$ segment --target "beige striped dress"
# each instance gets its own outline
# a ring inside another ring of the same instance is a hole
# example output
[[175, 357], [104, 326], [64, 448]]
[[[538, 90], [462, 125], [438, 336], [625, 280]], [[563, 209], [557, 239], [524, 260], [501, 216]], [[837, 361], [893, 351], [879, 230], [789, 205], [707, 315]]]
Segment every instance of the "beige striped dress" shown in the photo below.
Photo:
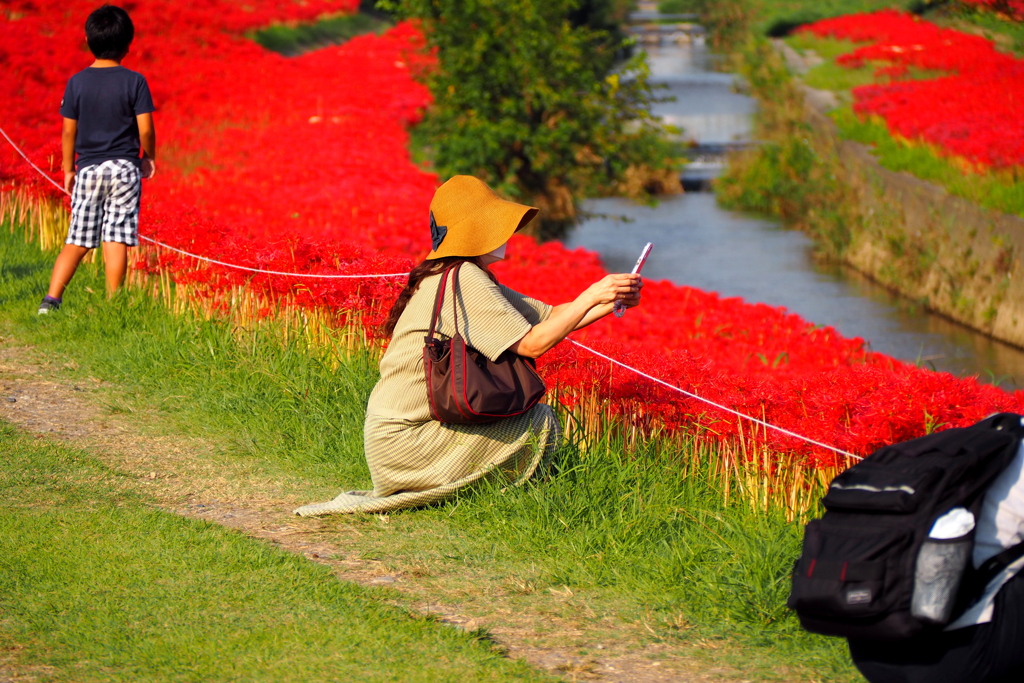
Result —
[[[551, 455], [560, 440], [559, 426], [551, 408], [541, 403], [523, 415], [480, 425], [445, 424], [431, 419], [422, 356], [440, 275], [424, 278], [398, 321], [392, 340], [380, 364], [381, 377], [370, 396], [364, 430], [365, 452], [374, 488], [370, 491], [349, 491], [328, 502], [303, 506], [294, 512], [304, 516], [356, 512], [381, 513], [439, 502], [488, 475], [522, 483], [536, 471], [542, 459]], [[491, 281], [485, 272], [469, 262], [461, 266], [458, 298], [458, 327], [466, 342], [493, 360], [550, 314], [551, 307]], [[437, 335], [446, 339], [454, 334], [450, 280]]]

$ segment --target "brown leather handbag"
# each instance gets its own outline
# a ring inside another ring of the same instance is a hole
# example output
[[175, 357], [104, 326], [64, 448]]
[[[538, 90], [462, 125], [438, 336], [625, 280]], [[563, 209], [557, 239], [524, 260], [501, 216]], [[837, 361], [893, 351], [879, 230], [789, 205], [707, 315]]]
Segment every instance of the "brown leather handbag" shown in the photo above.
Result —
[[[444, 271], [435, 299], [429, 334], [425, 339], [423, 359], [432, 418], [445, 423], [466, 424], [487, 423], [524, 413], [536, 405], [545, 392], [545, 385], [536, 371], [534, 361], [506, 350], [493, 362], [486, 355], [468, 345], [458, 331], [457, 303], [460, 262]], [[446, 341], [434, 337], [441, 311], [449, 273], [452, 273], [452, 308], [455, 326], [455, 335]]]

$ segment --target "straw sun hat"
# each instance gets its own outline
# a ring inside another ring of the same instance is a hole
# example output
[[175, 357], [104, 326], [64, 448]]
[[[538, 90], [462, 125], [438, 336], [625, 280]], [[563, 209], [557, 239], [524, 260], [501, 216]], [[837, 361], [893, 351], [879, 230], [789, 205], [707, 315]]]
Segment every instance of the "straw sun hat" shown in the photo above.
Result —
[[451, 178], [437, 189], [430, 205], [430, 224], [433, 250], [425, 258], [433, 259], [451, 256], [473, 257], [487, 254], [501, 246], [517, 231], [529, 223], [538, 212], [537, 208], [503, 200], [481, 180], [471, 176], [459, 175]]

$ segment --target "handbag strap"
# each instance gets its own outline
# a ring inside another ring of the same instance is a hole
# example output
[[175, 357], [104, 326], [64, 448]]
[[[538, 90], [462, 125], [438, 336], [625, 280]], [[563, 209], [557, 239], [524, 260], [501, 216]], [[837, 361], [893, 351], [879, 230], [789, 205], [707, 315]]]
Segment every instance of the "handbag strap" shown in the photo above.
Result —
[[431, 323], [427, 339], [434, 339], [435, 331], [440, 317], [449, 273], [453, 273], [452, 281], [453, 283], [452, 288], [453, 292], [452, 297], [453, 315], [456, 332], [458, 332], [457, 308], [458, 276], [462, 262], [450, 266], [444, 271], [436, 293]]

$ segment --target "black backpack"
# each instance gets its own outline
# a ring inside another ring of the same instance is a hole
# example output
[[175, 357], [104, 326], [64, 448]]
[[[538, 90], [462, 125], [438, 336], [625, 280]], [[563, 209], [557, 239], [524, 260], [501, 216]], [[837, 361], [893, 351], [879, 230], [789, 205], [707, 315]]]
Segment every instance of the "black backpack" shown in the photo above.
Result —
[[836, 477], [822, 501], [826, 514], [806, 524], [802, 555], [795, 564], [788, 606], [795, 610], [803, 627], [816, 633], [860, 639], [905, 639], [931, 628], [939, 630], [978, 598], [989, 580], [1024, 554], [1024, 543], [1006, 550], [975, 570], [971, 561], [975, 530], [958, 538], [938, 540], [929, 537], [934, 521], [956, 507], [967, 508], [977, 519], [986, 489], [1014, 458], [1024, 436], [1021, 415], [1001, 413], [969, 427], [951, 429], [882, 448]]

